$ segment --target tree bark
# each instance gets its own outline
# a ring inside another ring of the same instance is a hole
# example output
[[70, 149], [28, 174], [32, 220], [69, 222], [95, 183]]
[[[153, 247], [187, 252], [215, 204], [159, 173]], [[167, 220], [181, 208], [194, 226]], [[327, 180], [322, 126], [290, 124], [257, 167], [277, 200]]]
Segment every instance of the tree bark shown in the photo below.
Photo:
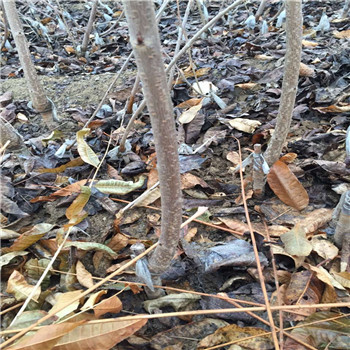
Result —
[[130, 40], [143, 86], [144, 94], [150, 115], [157, 155], [157, 163], [160, 185], [162, 209], [161, 235], [159, 239], [159, 244], [149, 261], [149, 267], [152, 273], [159, 274], [166, 270], [174, 256], [179, 237], [181, 221], [181, 187], [176, 137], [176, 133], [172, 103], [167, 85], [165, 70], [162, 58], [160, 41], [155, 16], [153, 0], [123, 0], [129, 29]]
[[37, 75], [35, 67], [31, 59], [28, 43], [24, 34], [23, 28], [16, 9], [15, 0], [5, 0], [3, 4], [12, 34], [18, 53], [20, 62], [23, 69], [33, 107], [42, 115], [47, 126], [52, 127], [52, 116], [49, 112], [51, 111], [51, 104], [47, 98]]
[[286, 0], [286, 50], [282, 91], [275, 130], [270, 141], [267, 149], [264, 155], [265, 159], [270, 166], [279, 159], [283, 146], [290, 128], [297, 90], [301, 57], [302, 43], [302, 0]]

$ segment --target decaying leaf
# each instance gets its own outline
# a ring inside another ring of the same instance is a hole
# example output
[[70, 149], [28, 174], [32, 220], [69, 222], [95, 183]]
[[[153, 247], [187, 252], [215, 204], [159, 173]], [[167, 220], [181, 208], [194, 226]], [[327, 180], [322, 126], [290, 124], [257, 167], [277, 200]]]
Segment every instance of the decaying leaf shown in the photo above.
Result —
[[238, 130], [248, 133], [253, 133], [257, 127], [261, 125], [261, 122], [257, 121], [258, 120], [253, 120], [241, 118], [236, 118], [234, 119], [229, 121], [230, 126]]
[[309, 197], [306, 191], [302, 185], [286, 164], [278, 160], [273, 164], [267, 177], [267, 181], [270, 187], [280, 200], [298, 210], [302, 210], [308, 205], [309, 201]]
[[332, 105], [325, 107], [316, 107], [312, 109], [319, 111], [321, 113], [340, 113], [349, 112], [350, 110], [350, 104], [348, 103], [349, 104], [339, 105]]
[[298, 224], [296, 224], [293, 229], [281, 235], [281, 239], [285, 246], [285, 250], [288, 254], [298, 256], [307, 256], [311, 253], [312, 249], [311, 243], [307, 240], [305, 230]]
[[12, 260], [18, 256], [23, 256], [28, 254], [30, 252], [22, 251], [15, 251], [13, 252], [9, 252], [11, 253], [4, 254], [0, 256], [0, 269], [4, 266], [10, 263], [11, 261]]
[[168, 306], [172, 307], [177, 311], [196, 301], [200, 299], [200, 296], [195, 294], [189, 293], [179, 293], [177, 294], [171, 294], [152, 300], [148, 300], [143, 303], [144, 307], [147, 312], [152, 313], [157, 309]]
[[78, 282], [83, 286], [87, 288], [89, 288], [93, 286], [94, 284], [92, 276], [92, 274], [86, 270], [85, 266], [83, 265], [81, 261], [78, 260], [76, 264], [76, 271]]
[[42, 223], [34, 226], [29, 230], [25, 232], [19, 237], [18, 237], [10, 247], [3, 248], [3, 254], [6, 250], [6, 252], [15, 251], [23, 251], [30, 246], [35, 243], [41, 238], [48, 232], [52, 229], [54, 225], [46, 223]]
[[202, 103], [201, 103], [189, 108], [187, 111], [183, 112], [179, 119], [179, 122], [182, 124], [187, 124], [191, 122], [196, 116], [199, 111], [202, 107]]
[[83, 210], [85, 206], [89, 200], [91, 194], [91, 190], [90, 187], [86, 186], [82, 186], [81, 188], [81, 192], [78, 196], [71, 204], [67, 209], [66, 212], [66, 216], [69, 220], [79, 215]]
[[[28, 284], [24, 277], [21, 273], [16, 270], [14, 270], [8, 280], [6, 292], [14, 295], [17, 301], [22, 301], [27, 299], [27, 298], [35, 287], [35, 286]], [[39, 285], [31, 299], [37, 302], [39, 297], [41, 293], [41, 289]]]
[[135, 320], [121, 321], [117, 319], [106, 319], [94, 321], [90, 321], [79, 326], [61, 338], [60, 339], [56, 346], [53, 347], [52, 350], [80, 349], [91, 349], [108, 350], [137, 331], [147, 323], [147, 319], [139, 319]]
[[59, 324], [54, 324], [42, 327], [32, 336], [24, 339], [9, 349], [10, 350], [45, 350], [50, 349], [55, 346], [61, 337], [68, 333], [75, 328], [85, 322], [81, 321], [79, 322], [67, 322]]
[[[251, 327], [240, 327], [234, 324], [233, 324], [217, 329], [214, 333], [206, 337], [200, 341], [198, 348], [199, 349], [210, 347], [212, 347], [219, 344], [223, 344], [228, 342], [232, 342], [231, 345], [236, 344], [245, 348], [246, 349], [274, 349], [273, 341], [270, 334], [261, 328]], [[253, 337], [247, 341], [243, 339], [249, 337]]]
[[[332, 349], [348, 349], [349, 345], [350, 329], [350, 320], [345, 317], [334, 319], [334, 317], [342, 315], [334, 312], [324, 311], [321, 312], [313, 313], [302, 322], [305, 323], [305, 327], [296, 328], [292, 330], [291, 334], [298, 339], [320, 350], [322, 344], [331, 344]], [[301, 344], [290, 338], [286, 340], [285, 347], [287, 349], [293, 349]]]
[[105, 299], [95, 306], [94, 309], [95, 316], [98, 318], [107, 313], [119, 313], [122, 309], [122, 303], [119, 298], [115, 295], [114, 295], [109, 298]]

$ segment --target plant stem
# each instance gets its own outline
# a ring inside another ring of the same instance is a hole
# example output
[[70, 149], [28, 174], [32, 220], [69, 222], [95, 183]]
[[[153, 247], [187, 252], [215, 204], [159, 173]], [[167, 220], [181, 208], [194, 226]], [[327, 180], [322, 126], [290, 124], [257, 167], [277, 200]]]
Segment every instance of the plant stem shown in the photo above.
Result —
[[149, 262], [150, 271], [157, 274], [162, 273], [169, 266], [174, 255], [179, 238], [181, 219], [181, 186], [175, 124], [171, 99], [168, 91], [165, 71], [161, 51], [160, 40], [155, 15], [153, 1], [141, 1], [123, 0], [124, 6], [129, 28], [130, 39], [139, 73], [143, 86], [144, 94], [150, 115], [158, 161], [158, 168], [162, 205], [162, 213], [161, 234], [158, 245]]
[[265, 159], [270, 166], [274, 164], [279, 158], [290, 128], [298, 85], [299, 71], [301, 57], [302, 43], [302, 0], [287, 0], [286, 3], [286, 50], [284, 72], [282, 87], [282, 91], [275, 130], [270, 141], [264, 156]]

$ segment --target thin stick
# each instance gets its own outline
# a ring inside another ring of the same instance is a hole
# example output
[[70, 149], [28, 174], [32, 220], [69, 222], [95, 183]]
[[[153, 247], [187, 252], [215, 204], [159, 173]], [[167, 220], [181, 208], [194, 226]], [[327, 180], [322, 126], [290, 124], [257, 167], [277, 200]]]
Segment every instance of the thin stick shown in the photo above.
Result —
[[266, 306], [266, 309], [272, 333], [275, 349], [279, 350], [279, 345], [276, 332], [272, 313], [271, 308], [267, 294], [266, 287], [262, 270], [259, 257], [254, 234], [249, 215], [246, 199], [245, 190], [243, 184], [244, 183], [242, 167], [242, 159], [240, 143], [238, 139], [236, 139], [238, 144], [240, 169], [239, 170], [241, 183], [242, 193], [242, 197], [245, 211], [246, 215], [246, 218], [250, 233], [255, 257], [257, 264], [257, 268], [260, 282]]
[[12, 321], [10, 325], [11, 326], [13, 325], [18, 318], [25, 310], [35, 293], [40, 286], [42, 282], [53, 265], [56, 259], [63, 248], [70, 233], [72, 228], [72, 226], [70, 226], [62, 242], [59, 246], [57, 250], [54, 255], [45, 269], [43, 273], [34, 287], [31, 291], [21, 308], [16, 315]]

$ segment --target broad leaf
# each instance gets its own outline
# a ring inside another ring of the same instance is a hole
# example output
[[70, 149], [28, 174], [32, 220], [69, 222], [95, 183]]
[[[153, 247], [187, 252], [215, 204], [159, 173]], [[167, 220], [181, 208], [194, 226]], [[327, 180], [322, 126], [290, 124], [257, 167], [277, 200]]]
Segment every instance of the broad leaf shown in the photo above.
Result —
[[289, 205], [298, 210], [302, 210], [307, 206], [309, 202], [309, 198], [307, 192], [299, 181], [286, 164], [278, 160], [273, 164], [267, 177], [267, 181], [269, 185], [273, 191], [281, 201], [288, 205]]
[[80, 325], [85, 321], [81, 321], [79, 322], [72, 323], [70, 322], [68, 323], [54, 324], [42, 327], [32, 336], [26, 338], [18, 343], [14, 346], [8, 350], [46, 350], [50, 349], [55, 346], [61, 337]]
[[78, 260], [76, 264], [76, 271], [78, 282], [83, 286], [87, 288], [89, 288], [93, 286], [94, 284], [92, 276], [92, 274], [86, 270], [85, 266]]
[[[326, 348], [325, 344], [331, 345], [330, 349], [349, 349], [350, 329], [350, 320], [344, 317], [332, 320], [327, 320], [336, 316], [340, 316], [339, 314], [327, 311], [315, 313], [306, 318], [304, 322], [306, 326], [294, 329], [291, 334], [298, 339], [305, 342], [310, 345], [317, 348], [317, 349]], [[286, 349], [294, 349], [298, 343], [291, 339], [287, 339], [285, 346]], [[315, 323], [310, 325], [306, 323]], [[324, 346], [321, 347], [322, 343]]]
[[194, 106], [190, 108], [186, 111], [180, 116], [179, 121], [182, 124], [186, 124], [191, 122], [196, 116], [199, 111], [202, 107], [202, 103], [198, 103], [200, 104]]
[[112, 180], [101, 180], [94, 184], [94, 187], [98, 189], [101, 192], [107, 194], [113, 194], [124, 195], [142, 187], [145, 181], [145, 177], [141, 176], [137, 182], [128, 181]]
[[147, 323], [146, 319], [133, 320], [127, 321], [118, 321], [118, 319], [103, 319], [105, 320], [94, 321], [90, 321], [76, 328], [60, 339], [57, 345], [52, 348], [52, 350], [83, 349], [88, 349], [109, 350], [115, 345], [132, 335]]
[[80, 214], [87, 203], [89, 199], [91, 194], [91, 190], [90, 188], [86, 186], [82, 186], [81, 188], [81, 192], [78, 196], [71, 204], [67, 209], [66, 212], [66, 216], [68, 219], [72, 219], [72, 218], [77, 216]]
[[19, 237], [18, 237], [10, 247], [3, 249], [7, 252], [14, 251], [23, 251], [30, 246], [35, 243], [41, 238], [48, 232], [52, 229], [54, 225], [46, 223], [42, 223], [34, 226], [29, 230], [25, 232]]
[[98, 318], [107, 313], [119, 313], [122, 309], [122, 303], [119, 298], [115, 295], [113, 295], [113, 296], [109, 298], [104, 300], [94, 307], [94, 312], [96, 317]]
[[12, 259], [16, 258], [18, 256], [23, 256], [28, 254], [30, 252], [22, 251], [14, 251], [0, 256], [0, 269], [4, 266], [10, 263]]
[[95, 167], [99, 166], [99, 160], [97, 156], [94, 152], [85, 141], [84, 138], [85, 135], [89, 134], [90, 130], [86, 128], [81, 130], [76, 133], [77, 139], [77, 149], [79, 154], [83, 161]]
[[[22, 301], [27, 299], [27, 298], [35, 287], [35, 286], [28, 284], [24, 277], [21, 273], [16, 270], [14, 270], [12, 274], [10, 276], [8, 281], [7, 286], [6, 292], [14, 295], [17, 301]], [[39, 297], [41, 293], [41, 289], [39, 286], [36, 290], [36, 291], [32, 297], [32, 301], [33, 300], [37, 302]]]
[[116, 257], [117, 255], [114, 251], [107, 246], [103, 244], [92, 242], [86, 242], [72, 241], [70, 242], [66, 242], [64, 248], [70, 247], [73, 246], [79, 249], [88, 251], [93, 250], [100, 250], [106, 252], [112, 256], [112, 257]]
[[297, 224], [293, 229], [281, 235], [281, 239], [285, 246], [285, 250], [288, 254], [296, 256], [308, 256], [312, 249], [312, 244], [307, 240], [306, 235], [304, 228]]

